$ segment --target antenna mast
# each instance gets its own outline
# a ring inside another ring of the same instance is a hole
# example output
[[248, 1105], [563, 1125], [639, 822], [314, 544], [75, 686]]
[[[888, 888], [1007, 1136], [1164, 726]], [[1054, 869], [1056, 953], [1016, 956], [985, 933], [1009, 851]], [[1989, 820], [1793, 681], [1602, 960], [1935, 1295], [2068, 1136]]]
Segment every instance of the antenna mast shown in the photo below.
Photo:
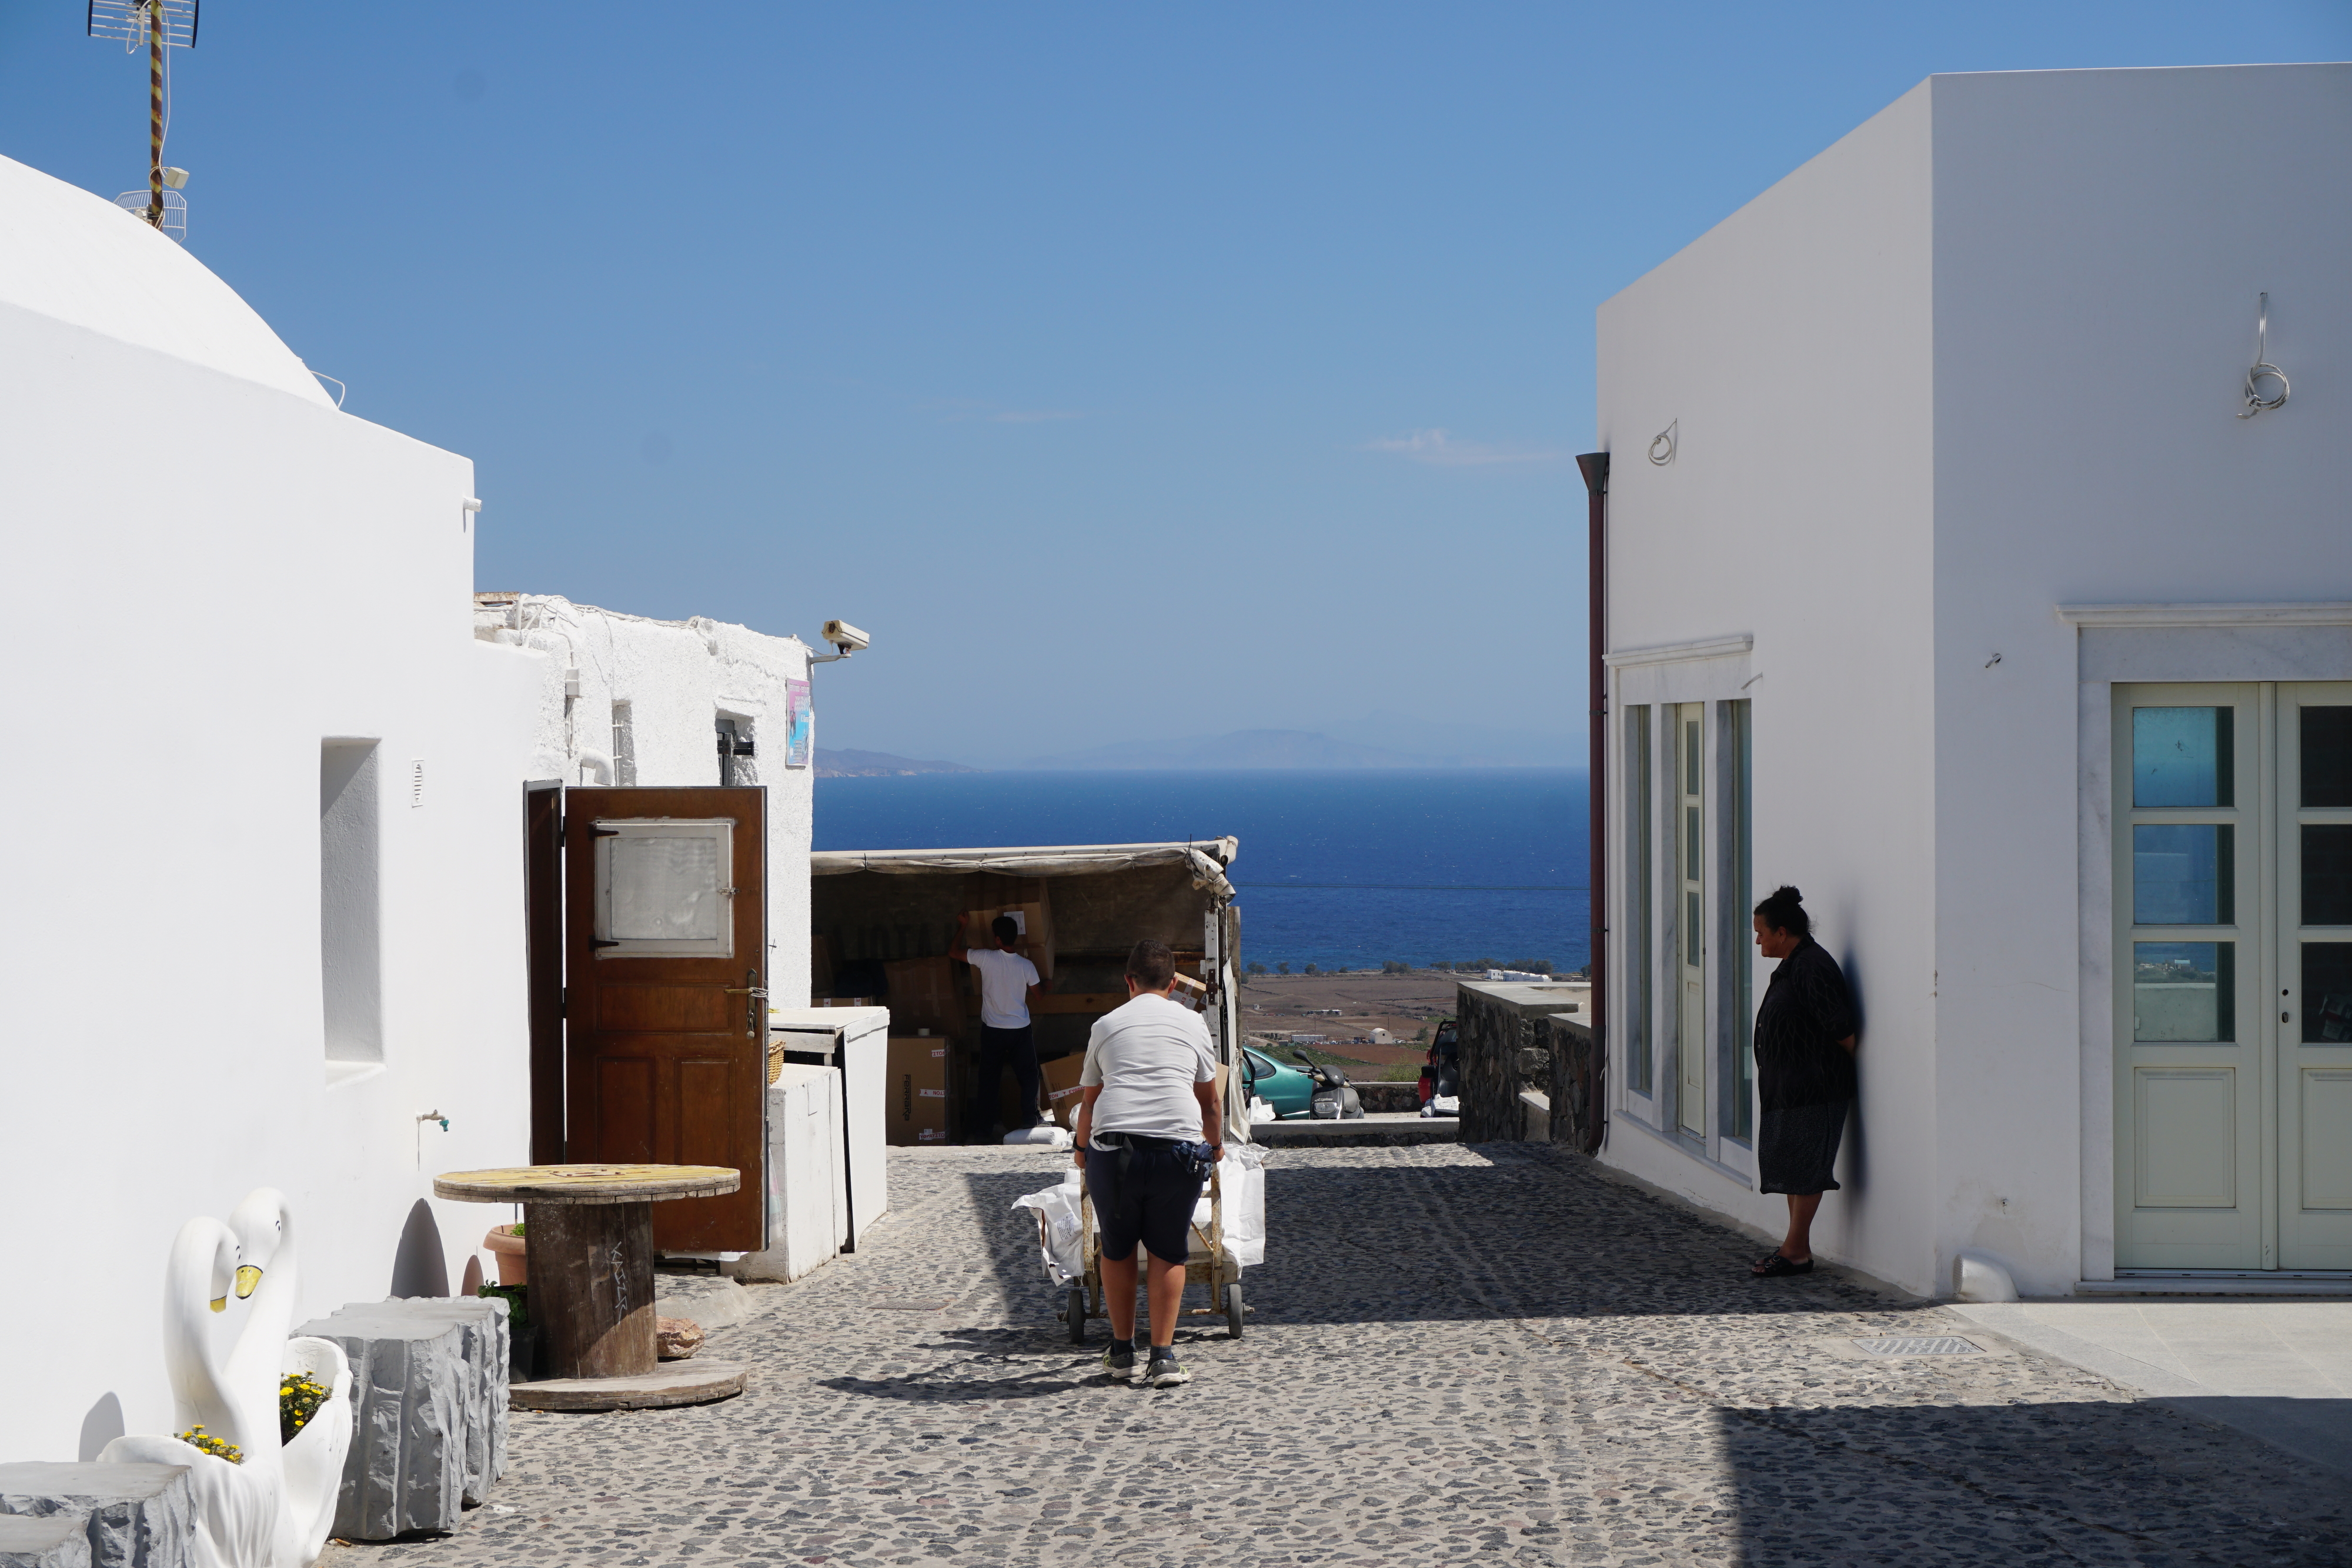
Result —
[[88, 0], [87, 36], [123, 40], [127, 51], [144, 42], [149, 46], [151, 87], [151, 169], [145, 220], [161, 231], [165, 227], [165, 167], [163, 160], [165, 131], [165, 48], [194, 47], [198, 19], [198, 0]]

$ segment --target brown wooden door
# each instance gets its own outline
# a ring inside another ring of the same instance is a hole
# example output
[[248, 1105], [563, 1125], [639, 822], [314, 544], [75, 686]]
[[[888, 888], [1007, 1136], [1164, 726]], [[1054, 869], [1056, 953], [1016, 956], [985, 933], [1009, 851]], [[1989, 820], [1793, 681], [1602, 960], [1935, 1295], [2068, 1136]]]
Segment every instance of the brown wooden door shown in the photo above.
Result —
[[565, 800], [567, 1159], [574, 1163], [695, 1164], [737, 1167], [742, 1181], [736, 1194], [656, 1204], [655, 1243], [663, 1251], [755, 1250], [765, 1247], [766, 972], [764, 789], [758, 788], [568, 789]]

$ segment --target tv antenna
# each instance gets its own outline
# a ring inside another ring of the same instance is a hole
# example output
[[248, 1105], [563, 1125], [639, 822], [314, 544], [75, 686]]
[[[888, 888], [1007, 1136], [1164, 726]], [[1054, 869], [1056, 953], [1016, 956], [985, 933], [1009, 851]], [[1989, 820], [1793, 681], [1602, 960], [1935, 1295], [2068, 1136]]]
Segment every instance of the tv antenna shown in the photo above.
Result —
[[[167, 48], [194, 47], [198, 23], [198, 0], [88, 0], [87, 36], [121, 40], [129, 53], [143, 42], [149, 47], [151, 73], [151, 164], [148, 200], [142, 215], [160, 232], [176, 226], [184, 241], [184, 199], [175, 195], [187, 178], [184, 170], [167, 169], [163, 161], [167, 119]], [[166, 185], [173, 191], [177, 225], [167, 225]], [[120, 196], [118, 204], [131, 204]]]

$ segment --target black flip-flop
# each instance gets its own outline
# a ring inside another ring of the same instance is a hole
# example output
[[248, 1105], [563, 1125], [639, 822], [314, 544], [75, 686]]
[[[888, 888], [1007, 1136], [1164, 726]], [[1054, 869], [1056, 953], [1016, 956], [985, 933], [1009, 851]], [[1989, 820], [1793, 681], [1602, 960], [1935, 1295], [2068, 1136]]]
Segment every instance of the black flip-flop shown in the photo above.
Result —
[[1808, 1274], [1813, 1271], [1814, 1260], [1810, 1258], [1801, 1262], [1793, 1262], [1776, 1252], [1759, 1268], [1751, 1268], [1752, 1276], [1758, 1278], [1773, 1278]]

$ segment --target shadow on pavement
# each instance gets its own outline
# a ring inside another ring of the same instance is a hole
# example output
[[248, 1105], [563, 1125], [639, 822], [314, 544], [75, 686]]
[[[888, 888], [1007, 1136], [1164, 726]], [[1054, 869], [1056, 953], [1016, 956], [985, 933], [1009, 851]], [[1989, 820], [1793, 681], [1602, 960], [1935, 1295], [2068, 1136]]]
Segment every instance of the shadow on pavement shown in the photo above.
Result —
[[[2182, 1433], [2159, 1430], [2144, 1405], [2060, 1402], [2011, 1405], [1894, 1404], [1818, 1408], [1721, 1409], [1718, 1416], [1725, 1470], [1738, 1485], [1739, 1541], [1750, 1560], [1777, 1563], [1922, 1562], [1960, 1558], [2029, 1562], [2343, 1563], [2352, 1550], [2344, 1508], [2311, 1510], [2336, 1491], [2319, 1473], [2283, 1456], [2263, 1481], [2231, 1499], [2230, 1538], [2213, 1540], [2207, 1526], [2187, 1529], [2178, 1488], [2197, 1479], [2183, 1473]], [[2236, 1435], [2192, 1425], [2187, 1447], [2227, 1450]]]
[[[1321, 1323], [1622, 1316], [1927, 1310], [1935, 1304], [1882, 1294], [1874, 1286], [1832, 1272], [1769, 1281], [1748, 1275], [1759, 1243], [1599, 1175], [1582, 1156], [1540, 1145], [1482, 1146], [1472, 1162], [1419, 1165], [1272, 1154], [1267, 1164], [1267, 1261], [1244, 1277], [1254, 1322]], [[1042, 1321], [1051, 1322], [1052, 1294], [1045, 1281], [1031, 1211], [1011, 1209], [1014, 1198], [1052, 1184], [1059, 1169], [1042, 1165], [1034, 1170], [965, 1174], [973, 1204], [991, 1226], [992, 1260], [1010, 1300], [1037, 1300]]]

